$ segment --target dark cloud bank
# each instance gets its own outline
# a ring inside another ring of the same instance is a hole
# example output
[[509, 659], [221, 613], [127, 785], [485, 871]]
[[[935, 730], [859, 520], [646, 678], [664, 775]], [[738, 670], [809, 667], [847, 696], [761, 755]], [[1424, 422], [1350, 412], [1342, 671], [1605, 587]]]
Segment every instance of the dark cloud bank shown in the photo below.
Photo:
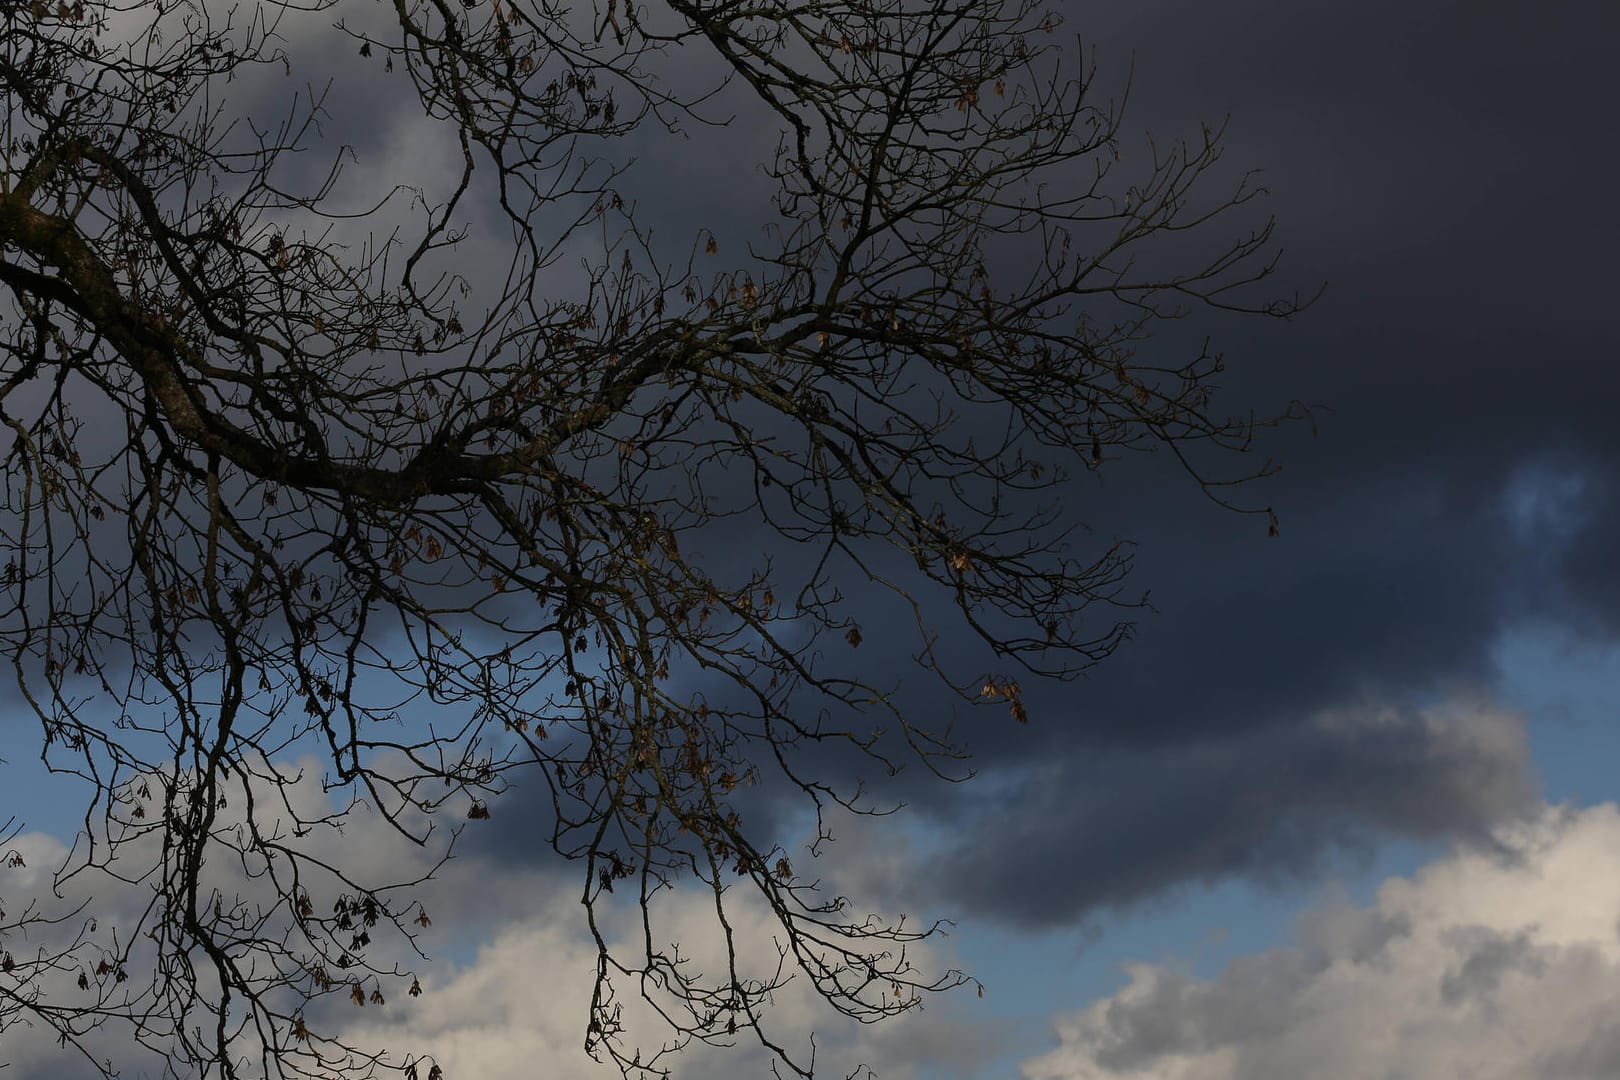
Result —
[[[1490, 703], [1493, 643], [1505, 627], [1534, 621], [1607, 642], [1620, 630], [1620, 429], [1610, 415], [1620, 395], [1614, 296], [1620, 214], [1608, 188], [1620, 155], [1597, 122], [1620, 111], [1620, 84], [1603, 74], [1620, 19], [1599, 5], [1368, 4], [1322, 9], [1251, 1], [1233, 7], [1170, 2], [1075, 8], [1069, 18], [1108, 75], [1137, 57], [1127, 130], [1184, 133], [1231, 113], [1229, 162], [1263, 168], [1287, 253], [1282, 277], [1305, 291], [1325, 279], [1329, 289], [1311, 311], [1287, 326], [1201, 313], [1163, 347], [1191, 348], [1207, 333], [1230, 360], [1225, 399], [1233, 407], [1279, 408], [1292, 398], [1322, 404], [1317, 436], [1299, 424], [1270, 441], [1285, 471], [1250, 494], [1281, 514], [1282, 536], [1266, 540], [1263, 518], [1235, 517], [1207, 503], [1163, 461], [1123, 465], [1098, 484], [1073, 486], [1101, 540], [1127, 536], [1137, 543], [1136, 586], [1151, 590], [1154, 608], [1122, 651], [1074, 685], [1029, 690], [1031, 727], [974, 712], [961, 728], [978, 768], [1007, 782], [949, 787], [914, 769], [890, 789], [961, 839], [922, 876], [935, 907], [1034, 926], [1062, 923], [1196, 879], [1299, 874], [1386, 836], [1474, 836], [1532, 804], [1536, 784], [1515, 720]], [[521, 832], [494, 829], [477, 843], [522, 849]]]
[[[1284, 518], [1281, 538], [1257, 542], [1247, 521], [1221, 520], [1165, 490], [1113, 492], [1140, 540], [1140, 582], [1151, 587], [1158, 615], [1142, 620], [1139, 638], [1072, 692], [1050, 695], [1036, 733], [981, 741], [979, 758], [1014, 768], [1036, 757], [1048, 764], [1010, 800], [956, 807], [964, 844], [936, 872], [940, 887], [982, 913], [1047, 924], [1196, 878], [1309, 870], [1331, 851], [1383, 834], [1468, 836], [1528, 804], [1534, 786], [1509, 720], [1482, 706], [1435, 724], [1420, 704], [1489, 690], [1493, 641], [1505, 626], [1532, 620], [1611, 639], [1620, 620], [1620, 432], [1610, 415], [1620, 384], [1613, 362], [1620, 339], [1608, 314], [1620, 213], [1604, 191], [1617, 152], [1594, 135], [1592, 121], [1620, 104], [1595, 42], [1612, 38], [1615, 19], [1595, 6], [1559, 5], [1532, 13], [1505, 5], [1364, 5], [1314, 13], [1281, 5], [1129, 7], [1133, 25], [1103, 28], [1099, 49], [1137, 44], [1139, 110], [1155, 118], [1202, 106], [1233, 113], [1233, 156], [1265, 166], [1294, 272], [1328, 279], [1325, 297], [1294, 325], [1215, 330], [1232, 360], [1234, 396], [1327, 402], [1316, 439], [1295, 430], [1276, 441], [1286, 470], [1264, 489]], [[1358, 713], [1377, 722], [1323, 723]]]

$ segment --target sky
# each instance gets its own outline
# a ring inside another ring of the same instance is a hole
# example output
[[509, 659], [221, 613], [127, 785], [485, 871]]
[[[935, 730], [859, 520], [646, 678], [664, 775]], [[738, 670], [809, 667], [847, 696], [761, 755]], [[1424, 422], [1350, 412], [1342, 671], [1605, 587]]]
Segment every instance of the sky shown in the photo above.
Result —
[[[1137, 463], [1082, 491], [1097, 530], [1136, 542], [1135, 583], [1152, 591], [1132, 641], [1076, 684], [1026, 687], [1030, 725], [973, 723], [964, 733], [978, 776], [959, 786], [904, 773], [891, 789], [906, 811], [876, 822], [848, 822], [824, 862], [828, 879], [884, 908], [955, 922], [933, 955], [984, 980], [887, 1027], [851, 1031], [792, 993], [779, 1006], [789, 1028], [839, 1063], [867, 1061], [883, 1080], [1235, 1080], [1256, 1077], [1592, 1077], [1620, 1075], [1620, 828], [1616, 692], [1620, 682], [1620, 326], [1612, 316], [1620, 283], [1620, 207], [1610, 193], [1620, 152], [1606, 131], [1620, 104], [1610, 56], [1620, 15], [1598, 2], [1137, 2], [1059, 6], [1109, 82], [1132, 72], [1126, 133], [1187, 134], [1229, 116], [1226, 163], [1262, 169], [1290, 283], [1321, 299], [1287, 324], [1203, 312], [1161, 339], [1166, 350], [1209, 335], [1228, 360], [1225, 394], [1261, 406], [1311, 402], [1317, 423], [1282, 430], [1271, 445], [1284, 470], [1263, 487], [1279, 516], [1279, 536], [1203, 501], [1162, 462]], [[602, 1076], [578, 1052], [588, 954], [566, 874], [533, 851], [531, 794], [518, 787], [451, 868], [434, 901], [440, 956], [422, 1000], [368, 1015], [355, 1034], [433, 1042], [449, 1075]], [[674, 215], [723, 203], [720, 156], [695, 153], [658, 175]], [[757, 1077], [763, 1060], [745, 1048], [678, 1065], [676, 1076]], [[412, 123], [375, 123], [382, 160], [410, 159]], [[694, 901], [675, 900], [669, 918], [701, 943]], [[770, 143], [759, 131], [731, 130], [732, 153]], [[27, 841], [49, 850], [50, 813]]]

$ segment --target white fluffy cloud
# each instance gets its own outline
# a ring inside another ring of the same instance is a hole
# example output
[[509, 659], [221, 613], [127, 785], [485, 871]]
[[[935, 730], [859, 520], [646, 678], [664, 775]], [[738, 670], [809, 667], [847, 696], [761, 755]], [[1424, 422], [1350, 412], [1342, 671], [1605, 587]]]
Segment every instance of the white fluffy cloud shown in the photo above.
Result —
[[1460, 1076], [1497, 1080], [1538, 1076], [1570, 1079], [1620, 1076], [1620, 860], [1620, 808], [1608, 803], [1580, 811], [1549, 806], [1533, 821], [1504, 830], [1495, 849], [1460, 850], [1427, 865], [1412, 877], [1386, 880], [1370, 908], [1341, 902], [1311, 910], [1299, 921], [1294, 944], [1235, 961], [1217, 978], [1205, 980], [1162, 966], [1130, 966], [1124, 989], [1058, 1021], [1059, 1048], [1022, 1064], [1026, 1080], [1245, 1080], [1256, 1077], [1311, 1077], [1315, 1080], [1448, 1080]]
[[[476, 854], [455, 858], [415, 892], [432, 916], [417, 942], [435, 960], [423, 963], [379, 931], [371, 959], [419, 972], [423, 994], [412, 999], [400, 983], [383, 982], [387, 1003], [354, 1007], [343, 994], [308, 1010], [310, 1029], [367, 1049], [388, 1050], [393, 1062], [428, 1054], [450, 1079], [544, 1075], [562, 1080], [610, 1080], [618, 1071], [594, 1063], [583, 1050], [597, 955], [579, 902], [582, 867], [557, 861], [504, 860]], [[769, 1033], [802, 1063], [814, 1048], [818, 1075], [845, 1077], [864, 1064], [887, 1080], [905, 1080], [926, 1067], [935, 1075], [977, 1076], [986, 1061], [1005, 1050], [983, 1021], [973, 1023], [971, 991], [931, 1000], [926, 1009], [876, 1026], [861, 1026], [833, 1012], [800, 977], [778, 991], [763, 1012]], [[362, 805], [340, 831], [317, 829], [298, 843], [311, 856], [343, 867], [358, 880], [383, 882], [420, 877], [432, 867], [435, 853], [408, 843]], [[659, 895], [654, 904], [653, 931], [712, 978], [722, 970], [723, 940], [715, 922], [713, 893], [690, 884]], [[72, 858], [62, 841], [42, 833], [25, 833], [6, 847], [18, 856], [14, 866], [0, 861], [0, 906], [19, 911], [32, 900], [53, 897], [55, 873]], [[92, 874], [73, 877], [54, 905], [69, 911], [88, 895], [103, 932], [130, 935], [151, 897], [150, 887]], [[76, 1080], [96, 1074], [89, 1062], [61, 1050], [47, 1026], [6, 1028], [0, 1060], [28, 1075]], [[731, 1048], [694, 1047], [665, 1061], [678, 1075], [723, 1078], [770, 1076], [771, 1056], [744, 1028]], [[728, 894], [728, 915], [746, 974], [768, 975], [775, 967], [780, 928], [761, 903], [749, 903], [738, 888]], [[621, 977], [615, 985], [625, 1009], [625, 1044], [654, 1052], [672, 1033], [637, 996], [634, 983]], [[158, 1062], [128, 1041], [128, 1028], [113, 1024], [85, 1040], [91, 1055], [128, 1067], [128, 1075], [157, 1074]], [[284, 771], [291, 780], [280, 792], [308, 818], [330, 809], [314, 762], [305, 761]], [[619, 955], [634, 959], [639, 924], [604, 911], [603, 934], [630, 947]], [[937, 975], [953, 964], [943, 942], [907, 950], [918, 969]], [[229, 860], [217, 860], [215, 883], [227, 895], [258, 895]], [[55, 980], [51, 994], [65, 1003], [94, 995], [74, 989], [72, 968]], [[156, 833], [123, 851], [120, 867], [155, 856]], [[2, 943], [11, 950], [42, 947], [41, 939], [12, 934]], [[148, 976], [152, 957], [142, 954], [131, 966], [135, 986]], [[80, 922], [71, 919], [58, 934], [72, 934]], [[244, 797], [231, 798], [231, 813], [246, 805]]]
[[[342, 1032], [346, 1040], [362, 1045], [431, 1054], [449, 1078], [541, 1075], [562, 1080], [606, 1080], [619, 1074], [612, 1067], [596, 1064], [582, 1051], [597, 955], [585, 927], [575, 876], [509, 875], [493, 862], [477, 865], [478, 895], [442, 896], [434, 914], [459, 921], [482, 911], [491, 936], [468, 963], [430, 967], [422, 976], [422, 997], [390, 999], [386, 1007], [355, 1015]], [[769, 1035], [804, 1065], [813, 1050], [817, 1076], [840, 1077], [871, 1074], [887, 1080], [905, 1080], [920, 1075], [973, 1077], [1008, 1048], [989, 1022], [973, 1016], [978, 1001], [968, 989], [929, 999], [923, 1009], [876, 1025], [859, 1025], [833, 1011], [800, 975], [773, 995], [763, 1014]], [[691, 958], [691, 968], [713, 978], [724, 969], [723, 942], [708, 889], [691, 883], [656, 897], [652, 918], [655, 936]], [[662, 1063], [680, 1077], [771, 1077], [772, 1054], [745, 1028], [730, 1047], [709, 1047], [696, 1042]], [[763, 903], [751, 902], [740, 887], [728, 893], [728, 922], [747, 974], [768, 975], [775, 969], [780, 928]], [[624, 1007], [625, 1046], [654, 1051], [672, 1033], [636, 995], [634, 984], [621, 976], [613, 981]], [[604, 936], [632, 959], [639, 947], [639, 918], [628, 904], [603, 922]], [[938, 975], [955, 962], [945, 941], [909, 946], [907, 956], [923, 971]], [[537, 898], [520, 915], [509, 905], [504, 920], [489, 920], [488, 897], [528, 892]]]

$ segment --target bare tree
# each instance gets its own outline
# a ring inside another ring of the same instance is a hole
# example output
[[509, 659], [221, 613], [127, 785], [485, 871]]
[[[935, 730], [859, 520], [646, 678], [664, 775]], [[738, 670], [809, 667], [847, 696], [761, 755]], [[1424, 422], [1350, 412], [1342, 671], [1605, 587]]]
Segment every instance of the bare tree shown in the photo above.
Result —
[[[186, 1076], [440, 1075], [431, 1055], [393, 1059], [336, 1038], [319, 1009], [420, 989], [407, 946], [428, 918], [407, 880], [371, 880], [306, 844], [362, 804], [441, 858], [455, 833], [435, 821], [487, 818], [516, 770], [550, 792], [554, 850], [581, 865], [584, 918], [600, 949], [585, 1046], [631, 1075], [661, 1074], [680, 1046], [754, 1036], [801, 1076], [812, 1066], [771, 1037], [765, 999], [795, 976], [859, 1022], [890, 1016], [969, 976], [915, 971], [904, 948], [933, 930], [863, 917], [807, 879], [738, 812], [742, 789], [797, 790], [818, 813], [880, 811], [859, 789], [813, 771], [833, 744], [891, 772], [911, 758], [954, 778], [957, 742], [908, 713], [896, 678], [873, 675], [859, 619], [915, 618], [915, 660], [962, 698], [1026, 719], [1019, 675], [1067, 678], [1107, 655], [1127, 632], [1127, 547], [1078, 544], [1061, 493], [1135, 449], [1169, 448], [1212, 498], [1267, 468], [1244, 457], [1258, 424], [1211, 409], [1216, 355], [1157, 356], [1149, 331], [1202, 305], [1288, 316], [1299, 305], [1251, 298], [1273, 264], [1269, 222], [1208, 248], [1205, 226], [1259, 193], [1247, 176], [1206, 196], [1220, 132], [1121, 157], [1120, 109], [1098, 96], [1083, 53], [1032, 0], [599, 0], [593, 9], [538, 0], [1, 2], [0, 421], [4, 423], [0, 639], [52, 770], [89, 782], [81, 834], [55, 882], [124, 880], [145, 900], [115, 921], [90, 907], [0, 914], [0, 1023], [43, 1024], [113, 1073], [89, 1037], [115, 1027]], [[697, 977], [651, 927], [636, 951], [610, 949], [601, 921], [612, 894], [651, 910], [660, 891], [685, 880], [710, 887], [721, 932], [741, 882], [780, 922], [781, 962], [758, 977], [731, 951], [728, 969]], [[762, 190], [776, 213], [740, 254], [715, 223], [671, 222], [650, 170], [737, 113], [776, 126], [776, 151], [739, 169], [738, 199]], [[444, 177], [381, 182], [362, 131], [340, 139], [329, 94], [415, 97], [414, 123], [449, 150]], [[621, 993], [653, 1002], [673, 1031], [650, 1053], [621, 1033]], [[315, 812], [289, 795], [292, 759], [322, 758], [331, 799]], [[981, 643], [990, 671], [948, 670], [935, 646], [966, 636]]]

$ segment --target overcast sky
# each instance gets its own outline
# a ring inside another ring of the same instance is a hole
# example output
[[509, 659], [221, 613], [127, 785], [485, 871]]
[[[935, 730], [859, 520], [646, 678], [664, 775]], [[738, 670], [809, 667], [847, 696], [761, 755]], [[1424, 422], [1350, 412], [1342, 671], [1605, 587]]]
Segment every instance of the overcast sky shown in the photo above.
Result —
[[[1301, 425], [1274, 440], [1285, 471], [1266, 485], [1282, 534], [1207, 504], [1168, 471], [1143, 465], [1090, 492], [1100, 533], [1133, 537], [1154, 608], [1119, 654], [1075, 685], [1027, 689], [1032, 724], [979, 725], [964, 732], [981, 775], [961, 787], [900, 778], [906, 814], [845, 833], [826, 860], [830, 877], [889, 909], [957, 920], [937, 954], [985, 978], [986, 996], [946, 999], [888, 1030], [850, 1032], [797, 998], [782, 1005], [797, 1032], [815, 1029], [831, 1060], [870, 1060], [883, 1078], [1234, 1080], [1256, 1077], [1591, 1077], [1620, 1075], [1620, 888], [1615, 689], [1620, 689], [1620, 282], [1614, 50], [1620, 18], [1607, 3], [1138, 1], [1065, 7], [1108, 82], [1135, 65], [1127, 132], [1186, 134], [1230, 114], [1228, 163], [1263, 169], [1291, 284], [1328, 287], [1313, 309], [1287, 325], [1201, 314], [1188, 339], [1210, 335], [1229, 360], [1228, 400], [1322, 403], [1315, 435]], [[478, 888], [446, 883], [434, 921], [446, 928], [424, 1003], [367, 1018], [370, 1034], [435, 1039], [449, 1076], [599, 1076], [578, 1053], [589, 957], [562, 872], [537, 864], [520, 789], [450, 873], [476, 873]], [[716, 198], [702, 155], [660, 174], [671, 199], [702, 206]], [[745, 1054], [694, 1061], [688, 1075], [757, 1077], [763, 1063]], [[376, 123], [380, 152], [408, 160], [411, 125]]]

